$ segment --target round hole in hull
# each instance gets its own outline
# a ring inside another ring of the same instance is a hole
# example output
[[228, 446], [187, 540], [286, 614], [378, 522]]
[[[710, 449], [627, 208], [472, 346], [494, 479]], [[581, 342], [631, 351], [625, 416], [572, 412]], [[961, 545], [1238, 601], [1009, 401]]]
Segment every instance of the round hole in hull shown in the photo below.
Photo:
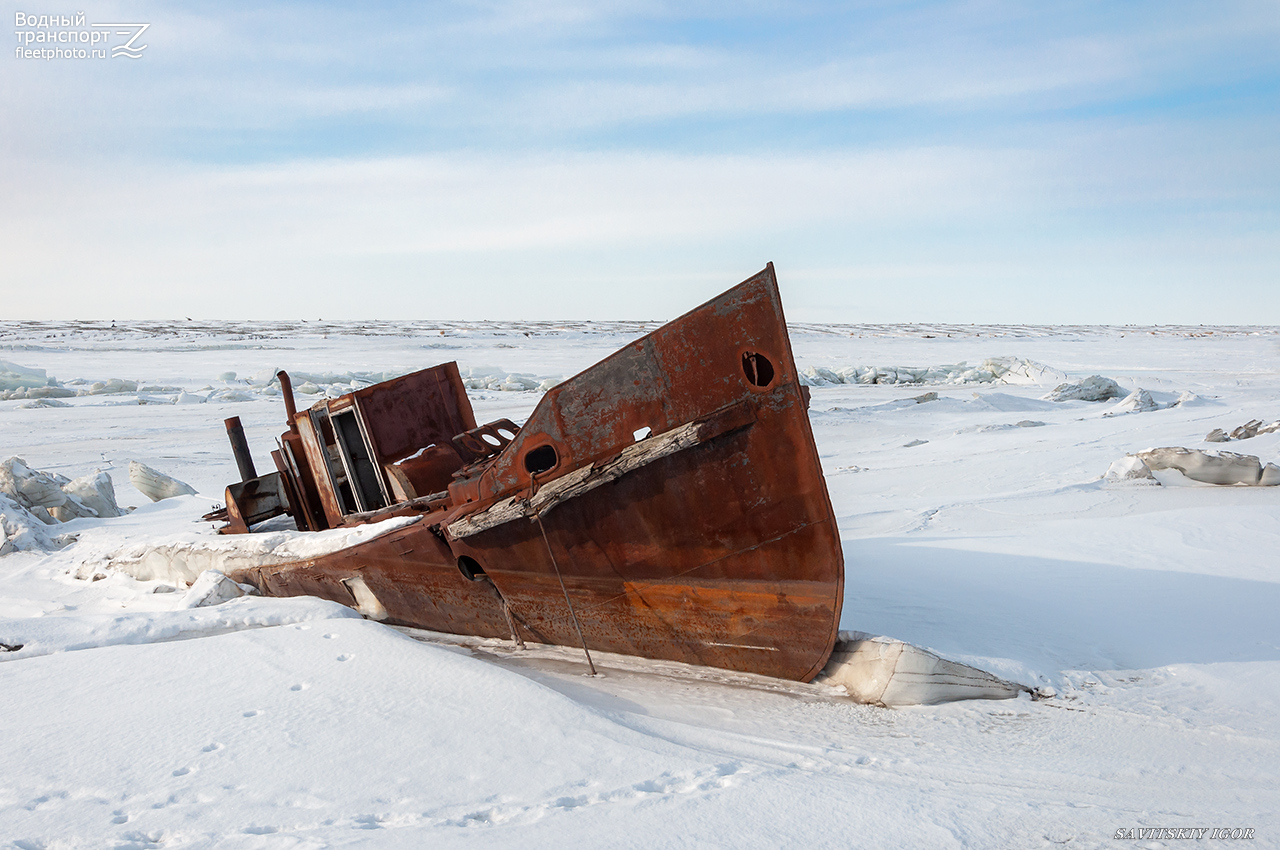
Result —
[[755, 352], [744, 352], [742, 356], [742, 366], [744, 374], [751, 385], [759, 387], [767, 387], [773, 380], [775, 373], [773, 364], [765, 355]]
[[524, 458], [525, 469], [531, 474], [537, 474], [554, 468], [558, 462], [558, 455], [554, 447], [550, 445], [543, 445], [528, 451]]
[[463, 555], [458, 558], [457, 565], [463, 576], [472, 581], [478, 581], [486, 575], [484, 570], [478, 562], [469, 556]]

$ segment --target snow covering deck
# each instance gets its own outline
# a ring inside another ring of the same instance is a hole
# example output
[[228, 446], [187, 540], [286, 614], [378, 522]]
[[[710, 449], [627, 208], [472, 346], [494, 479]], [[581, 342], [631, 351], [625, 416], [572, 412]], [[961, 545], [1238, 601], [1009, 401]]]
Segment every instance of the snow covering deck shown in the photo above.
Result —
[[163, 581], [182, 586], [189, 585], [206, 570], [228, 573], [257, 566], [297, 562], [342, 550], [418, 521], [421, 517], [394, 517], [375, 523], [349, 528], [340, 528], [317, 532], [301, 532], [294, 530], [267, 531], [245, 535], [182, 534], [163, 536], [134, 543], [84, 559], [76, 573], [87, 578], [101, 569], [115, 569], [142, 581]]

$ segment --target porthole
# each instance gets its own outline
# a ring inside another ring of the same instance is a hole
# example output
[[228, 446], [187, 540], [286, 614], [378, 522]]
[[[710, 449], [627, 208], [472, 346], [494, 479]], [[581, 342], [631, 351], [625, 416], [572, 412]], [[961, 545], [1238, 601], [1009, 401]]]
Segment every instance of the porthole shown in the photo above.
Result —
[[477, 581], [486, 576], [485, 571], [477, 561], [469, 556], [463, 555], [458, 558], [457, 564], [460, 571], [468, 580]]
[[773, 364], [765, 355], [754, 352], [744, 352], [742, 356], [742, 368], [748, 382], [754, 386], [763, 388], [769, 386], [773, 380], [775, 372]]
[[554, 447], [550, 445], [543, 445], [528, 451], [524, 457], [524, 466], [529, 473], [535, 475], [552, 469], [558, 464], [558, 455]]

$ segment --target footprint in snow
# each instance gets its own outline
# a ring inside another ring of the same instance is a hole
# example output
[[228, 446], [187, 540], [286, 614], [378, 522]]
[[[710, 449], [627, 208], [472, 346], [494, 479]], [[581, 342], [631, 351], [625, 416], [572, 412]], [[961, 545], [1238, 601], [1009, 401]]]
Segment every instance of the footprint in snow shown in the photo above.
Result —
[[337, 660], [343, 662], [350, 660], [354, 657], [352, 654], [345, 653], [337, 656]]
[[296, 692], [304, 690], [310, 687], [310, 685], [305, 683], [299, 683], [291, 686], [290, 690]]
[[243, 712], [243, 717], [250, 718], [261, 715], [263, 712], [260, 710], [251, 710]]
[[225, 745], [219, 742], [213, 742], [202, 748], [202, 752], [207, 753], [214, 752], [223, 749]]
[[684, 776], [666, 774], [656, 779], [646, 780], [630, 787], [638, 794], [658, 794], [689, 793], [695, 791], [705, 791], [727, 786], [732, 783], [732, 777], [739, 772], [741, 766], [736, 762], [717, 764], [709, 777], [705, 771]]
[[69, 793], [65, 791], [60, 791], [40, 796], [36, 798], [29, 803], [26, 808], [33, 811], [50, 802], [56, 800], [63, 800], [69, 798]]
[[191, 772], [191, 767], [180, 767], [182, 768], [175, 769], [172, 773], [173, 776], [178, 777], [185, 776]]
[[[739, 763], [729, 761], [704, 770], [675, 775], [666, 772], [659, 777], [614, 790], [584, 795], [564, 796], [533, 805], [508, 809], [494, 808], [474, 811], [459, 818], [443, 821], [449, 826], [489, 826], [519, 819], [536, 819], [553, 810], [569, 811], [598, 804], [623, 802], [640, 799], [651, 794], [667, 795], [714, 791], [734, 784], [734, 777], [744, 769]], [[372, 824], [362, 828], [375, 828]]]

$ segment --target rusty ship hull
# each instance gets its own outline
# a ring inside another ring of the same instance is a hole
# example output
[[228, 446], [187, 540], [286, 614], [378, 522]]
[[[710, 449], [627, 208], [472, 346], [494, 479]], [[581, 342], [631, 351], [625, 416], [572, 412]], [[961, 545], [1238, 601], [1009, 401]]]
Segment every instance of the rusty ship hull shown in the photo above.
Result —
[[233, 575], [270, 595], [315, 595], [347, 604], [386, 622], [455, 634], [533, 641], [705, 665], [808, 682], [823, 669], [837, 637], [845, 581], [839, 536], [808, 419], [808, 391], [799, 383], [772, 266], [548, 391], [522, 427], [505, 420], [477, 427], [455, 364], [444, 364], [296, 412], [288, 401], [289, 421], [272, 476], [251, 477], [227, 489], [229, 531], [245, 531], [263, 516], [288, 511], [301, 529], [319, 530], [406, 515], [414, 520], [372, 540], [308, 561], [255, 567]]

